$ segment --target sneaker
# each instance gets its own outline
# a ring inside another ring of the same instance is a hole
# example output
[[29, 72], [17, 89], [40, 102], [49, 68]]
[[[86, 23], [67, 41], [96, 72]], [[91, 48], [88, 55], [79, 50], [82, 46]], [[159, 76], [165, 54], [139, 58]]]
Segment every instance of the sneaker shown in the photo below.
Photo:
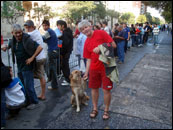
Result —
[[48, 89], [51, 90], [56, 90], [58, 88], [52, 88], [52, 86], [48, 86]]
[[63, 83], [66, 83], [68, 81], [64, 80], [63, 79]]
[[139, 43], [138, 47], [142, 47], [144, 45], [140, 44]]
[[41, 105], [37, 104], [31, 104], [25, 108], [28, 110], [32, 110], [37, 108]]
[[71, 85], [67, 82], [65, 82], [60, 84], [63, 86]]
[[119, 61], [118, 64], [123, 64], [123, 62], [121, 61]]

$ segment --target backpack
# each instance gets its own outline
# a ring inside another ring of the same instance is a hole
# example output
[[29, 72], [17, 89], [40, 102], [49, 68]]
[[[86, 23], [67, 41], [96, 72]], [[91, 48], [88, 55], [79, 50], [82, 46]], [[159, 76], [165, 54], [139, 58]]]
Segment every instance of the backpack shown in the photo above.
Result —
[[24, 87], [19, 78], [14, 78], [13, 80], [8, 87], [5, 88], [5, 91], [6, 103], [9, 108], [17, 108], [22, 106], [20, 105], [24, 105], [25, 101], [25, 92]]

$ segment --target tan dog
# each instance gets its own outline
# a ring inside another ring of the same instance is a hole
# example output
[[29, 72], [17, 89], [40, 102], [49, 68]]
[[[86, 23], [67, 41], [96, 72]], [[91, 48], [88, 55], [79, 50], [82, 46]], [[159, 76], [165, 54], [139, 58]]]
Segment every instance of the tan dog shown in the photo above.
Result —
[[71, 103], [73, 108], [76, 104], [77, 106], [76, 112], [79, 112], [80, 110], [80, 104], [89, 105], [85, 102], [88, 100], [89, 100], [89, 95], [88, 97], [85, 91], [86, 87], [86, 85], [87, 85], [85, 80], [81, 77], [81, 72], [78, 70], [74, 70], [70, 75], [70, 85], [72, 90]]

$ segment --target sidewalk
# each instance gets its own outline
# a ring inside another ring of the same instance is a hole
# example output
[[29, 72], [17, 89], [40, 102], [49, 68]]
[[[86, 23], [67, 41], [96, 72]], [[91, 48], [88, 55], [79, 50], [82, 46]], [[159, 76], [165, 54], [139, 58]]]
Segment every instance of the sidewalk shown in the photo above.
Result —
[[[71, 107], [70, 102], [71, 90], [69, 86], [59, 86], [59, 89], [54, 91], [46, 90], [47, 101], [40, 101], [40, 108], [28, 111], [24, 108], [20, 111], [19, 115], [15, 118], [7, 121], [7, 128], [12, 129], [22, 129], [26, 128], [35, 129], [37, 128], [50, 129], [115, 129], [172, 129], [172, 38], [168, 37], [169, 36], [162, 33], [159, 40], [161, 43], [158, 48], [149, 43], [141, 48], [132, 48], [125, 56], [125, 63], [118, 66], [120, 74], [120, 85], [112, 90], [112, 100], [110, 108], [110, 114], [111, 118], [109, 120], [105, 121], [102, 120], [103, 110], [103, 93], [100, 88], [100, 96], [98, 104], [99, 108], [99, 112], [97, 117], [94, 120], [89, 117], [92, 107], [92, 102], [90, 98], [87, 106], [81, 106], [81, 113], [76, 113], [76, 109]], [[37, 94], [39, 95], [40, 87], [36, 87]], [[88, 96], [91, 96], [90, 89], [87, 89]], [[46, 86], [49, 86], [49, 82]]]

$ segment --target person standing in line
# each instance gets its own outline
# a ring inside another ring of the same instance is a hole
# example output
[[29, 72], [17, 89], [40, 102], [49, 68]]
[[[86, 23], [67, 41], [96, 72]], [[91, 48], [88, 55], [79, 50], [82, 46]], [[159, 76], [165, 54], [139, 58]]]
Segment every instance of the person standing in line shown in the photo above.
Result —
[[58, 43], [59, 52], [59, 56], [57, 60], [57, 74], [60, 75], [61, 73], [61, 62], [60, 53], [62, 46], [62, 40], [59, 39], [62, 35], [62, 33], [58, 27], [58, 26], [57, 24], [57, 28], [54, 30], [58, 39]]
[[63, 35], [58, 39], [62, 40], [62, 48], [60, 54], [61, 52], [62, 60], [62, 71], [65, 78], [65, 79], [61, 85], [66, 86], [66, 85], [70, 85], [70, 80], [69, 78], [70, 74], [69, 61], [71, 53], [73, 49], [73, 36], [72, 31], [71, 29], [67, 27], [67, 23], [66, 22], [62, 20], [58, 20], [57, 23], [58, 28], [64, 33], [62, 33]]
[[44, 36], [42, 36], [44, 41], [47, 43], [48, 47], [48, 54], [49, 74], [51, 82], [51, 86], [48, 86], [48, 89], [51, 90], [56, 89], [58, 88], [57, 75], [57, 60], [59, 56], [59, 52], [57, 51], [59, 51], [58, 44], [58, 39], [55, 32], [50, 28], [50, 24], [48, 20], [44, 20], [42, 24], [43, 28], [46, 32], [45, 32]]
[[125, 32], [125, 41], [124, 52], [126, 53], [127, 52], [128, 42], [130, 38], [130, 30], [126, 23], [123, 23], [123, 28], [125, 29], [123, 29]]
[[100, 29], [98, 30], [104, 30], [103, 26], [101, 22], [99, 22], [95, 25], [99, 26]]
[[159, 29], [157, 26], [157, 24], [154, 24], [153, 32], [154, 40], [154, 45], [158, 45], [159, 44], [158, 41]]
[[135, 45], [135, 37], [136, 39], [135, 34], [136, 31], [133, 23], [132, 25], [131, 23], [130, 34], [132, 41], [132, 47], [136, 46]]
[[148, 41], [148, 37], [150, 30], [151, 32], [151, 27], [150, 27], [148, 22], [145, 23], [144, 31], [144, 35], [143, 40], [144, 40], [143, 42], [144, 44]]
[[139, 46], [140, 42], [139, 44], [140, 31], [141, 32], [138, 28], [138, 24], [136, 24], [135, 27], [135, 40], [136, 46], [140, 47]]
[[112, 38], [112, 33], [109, 27], [108, 28], [108, 24], [105, 20], [103, 23], [104, 31], [108, 32], [106, 33], [109, 34]]
[[81, 31], [80, 34], [78, 38], [77, 39], [77, 51], [78, 57], [79, 67], [81, 70], [81, 61], [82, 59], [85, 65], [86, 68], [86, 60], [87, 59], [83, 58], [83, 50], [86, 39], [87, 38], [86, 35], [84, 35]]
[[[116, 45], [117, 45], [117, 42], [115, 36], [117, 36], [119, 32], [118, 29], [119, 24], [117, 22], [114, 26], [113, 30], [112, 31], [114, 36], [113, 39]], [[114, 48], [114, 54], [115, 58], [118, 58], [117, 48], [118, 47]]]
[[140, 33], [139, 34], [139, 44], [140, 42], [139, 46], [143, 46], [143, 39], [144, 31], [142, 23], [140, 23], [139, 26]]
[[[37, 55], [41, 52], [43, 48], [42, 49], [41, 45], [37, 44], [37, 42], [33, 41], [28, 34], [24, 33], [20, 25], [18, 24], [14, 24], [12, 27], [12, 31], [13, 37], [9, 44], [8, 49], [11, 48], [12, 48], [12, 57], [13, 63], [15, 63], [15, 59], [14, 54], [16, 55], [18, 72], [18, 76], [22, 82], [25, 88], [26, 92], [26, 101], [27, 109], [34, 109], [38, 107], [39, 106], [38, 101], [38, 99], [35, 91], [34, 84], [33, 69], [34, 65], [33, 62]], [[7, 48], [3, 49], [6, 50]]]
[[77, 21], [76, 23], [76, 27], [75, 32], [73, 36], [75, 38], [77, 38], [80, 34], [78, 27], [78, 23], [81, 21]]
[[[43, 100], [47, 99], [45, 98], [46, 82], [44, 73], [45, 73], [44, 69], [44, 65], [46, 61], [46, 56], [44, 50], [44, 48], [36, 58], [36, 68], [34, 68], [34, 78], [36, 78], [40, 80], [41, 89], [41, 93], [39, 97], [38, 95], [38, 99]], [[38, 44], [42, 46], [43, 49], [43, 41], [42, 37], [40, 33], [36, 28], [35, 30], [34, 22], [31, 20], [27, 20], [25, 24], [24, 23], [25, 31], [31, 36], [32, 40], [36, 41]]]
[[105, 109], [104, 110], [103, 119], [109, 119], [109, 108], [111, 100], [111, 94], [110, 90], [113, 88], [113, 84], [112, 82], [106, 75], [104, 64], [100, 61], [99, 60], [99, 54], [100, 50], [98, 46], [104, 43], [111, 43], [114, 48], [116, 48], [116, 45], [113, 40], [105, 31], [101, 30], [99, 30], [93, 31], [92, 28], [91, 24], [86, 20], [83, 20], [83, 21], [79, 23], [78, 27], [80, 31], [81, 32], [87, 36], [84, 47], [84, 52], [83, 54], [84, 58], [87, 58], [87, 64], [85, 73], [83, 77], [86, 80], [88, 77], [88, 73], [89, 75], [89, 88], [91, 88], [91, 92], [92, 98], [93, 108], [91, 114], [90, 112], [90, 117], [93, 118], [94, 118], [97, 116], [98, 112], [98, 107], [97, 107], [99, 95], [99, 89], [102, 85], [103, 88], [104, 98]]
[[119, 32], [117, 36], [115, 36], [117, 43], [117, 50], [119, 59], [118, 62], [120, 64], [124, 63], [124, 57], [125, 57], [124, 53], [125, 39], [125, 31], [123, 31], [123, 26], [121, 25], [119, 25], [118, 30]]

